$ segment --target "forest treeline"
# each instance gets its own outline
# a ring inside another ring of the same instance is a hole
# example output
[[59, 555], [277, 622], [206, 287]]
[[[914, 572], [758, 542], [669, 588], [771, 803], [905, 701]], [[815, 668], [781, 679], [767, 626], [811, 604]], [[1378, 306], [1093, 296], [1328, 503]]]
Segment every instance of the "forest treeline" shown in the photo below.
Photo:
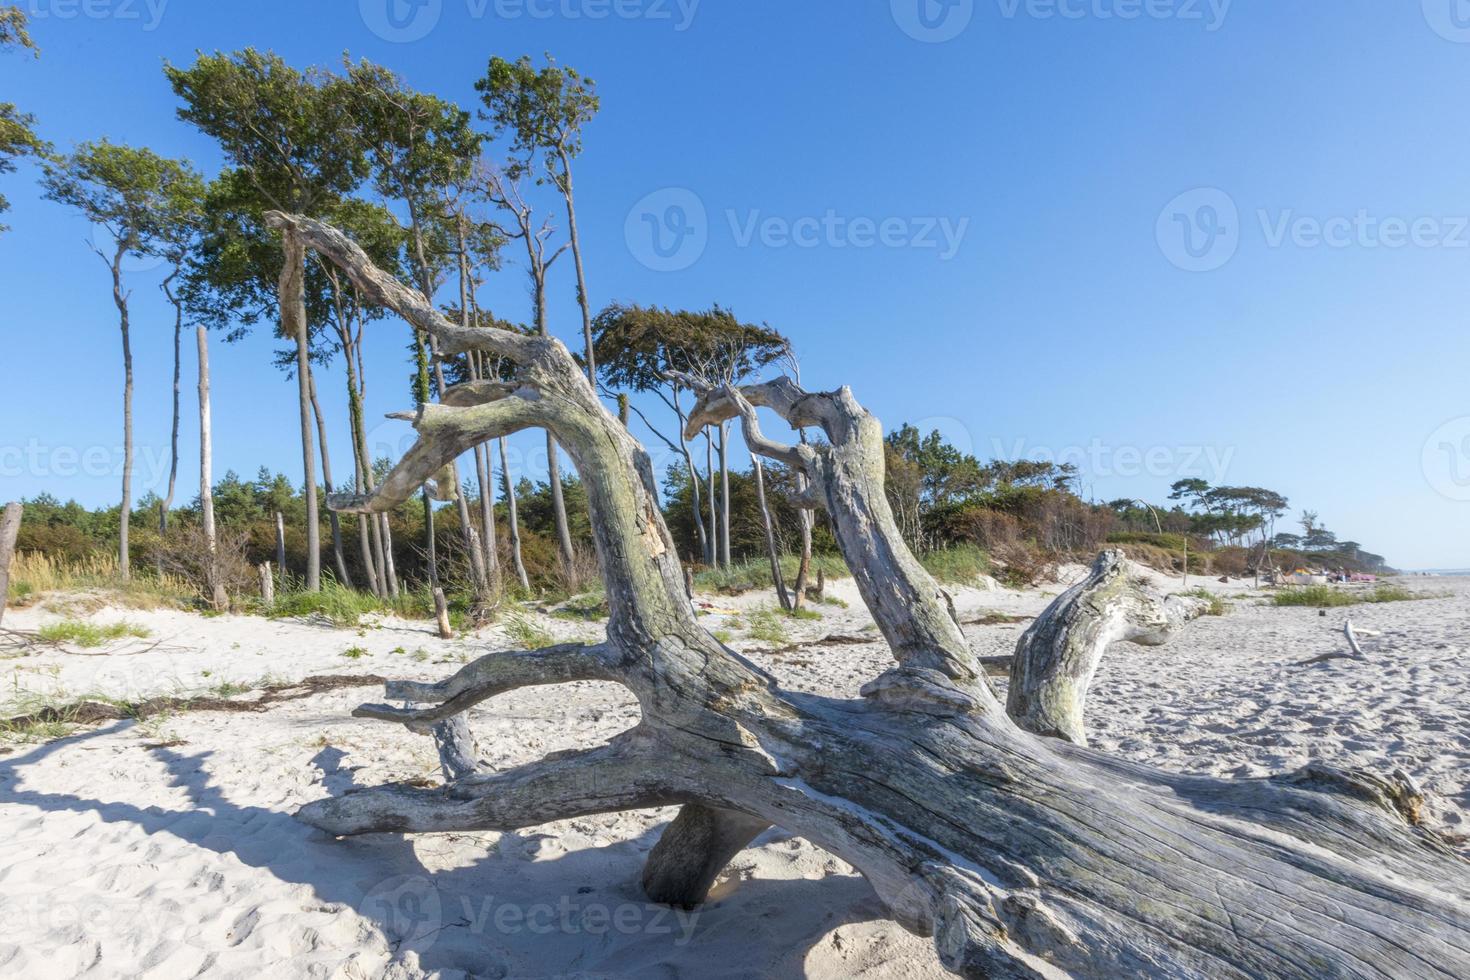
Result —
[[[799, 377], [798, 343], [769, 325], [743, 322], [729, 309], [678, 310], [627, 301], [593, 309], [576, 205], [578, 160], [601, 103], [593, 80], [552, 60], [489, 58], [470, 107], [415, 88], [387, 67], [345, 56], [339, 65], [297, 68], [270, 51], [200, 52], [191, 65], [164, 65], [179, 121], [212, 141], [225, 164], [211, 175], [184, 159], [99, 138], [61, 151], [40, 136], [37, 121], [11, 103], [0, 104], [0, 174], [28, 156], [39, 164], [43, 196], [109, 233], [93, 288], [116, 308], [124, 452], [119, 504], [91, 511], [46, 495], [27, 501], [18, 549], [72, 561], [115, 555], [118, 576], [161, 571], [195, 582], [204, 601], [220, 608], [257, 584], [257, 565], [271, 562], [284, 587], [315, 593], [326, 580], [385, 599], [424, 584], [463, 595], [467, 606], [489, 608], [508, 590], [575, 592], [597, 579], [584, 494], [548, 434], [546, 480], [511, 479], [504, 439], [478, 445], [414, 501], [386, 514], [359, 517], [328, 506], [333, 494], [364, 497], [388, 476], [393, 461], [371, 458], [364, 410], [369, 346], [406, 344], [402, 375], [372, 382], [400, 386], [406, 407], [441, 401], [457, 386], [514, 385], [512, 367], [478, 352], [448, 355], [373, 302], [296, 238], [267, 228], [266, 212], [286, 211], [327, 221], [456, 324], [550, 335], [549, 300], [558, 289], [575, 298], [578, 321], [564, 333], [595, 386], [668, 466], [660, 474], [667, 519], [689, 565], [723, 569], [764, 557], [784, 606], [801, 604], [814, 556], [833, 552], [831, 536], [813, 511], [793, 506], [805, 476], [748, 458], [728, 422], [695, 430], [688, 415], [698, 392], [784, 373]], [[1168, 506], [1083, 501], [1070, 467], [1026, 461], [980, 462], [931, 435], [903, 425], [888, 436], [889, 495], [906, 539], [918, 552], [937, 556], [961, 548], [1012, 580], [1035, 580], [1056, 563], [1116, 539], [1165, 566], [1191, 550], [1197, 569], [1243, 570], [1271, 563], [1377, 569], [1383, 561], [1304, 518], [1301, 536], [1274, 532], [1287, 501], [1271, 491], [1180, 481]], [[257, 330], [271, 330], [299, 421], [300, 471], [214, 477], [210, 359], [219, 338], [228, 345]], [[171, 400], [170, 469], [164, 493], [136, 499], [133, 489], [134, 330], [170, 331], [172, 388], [142, 395]], [[143, 257], [160, 262], [170, 323], [136, 322], [128, 263]], [[35, 54], [23, 9], [0, 7], [0, 47]], [[514, 269], [527, 287], [525, 308], [488, 308], [484, 290]], [[180, 459], [179, 437], [186, 420], [200, 434], [198, 463]], [[789, 591], [779, 557], [799, 556]]]

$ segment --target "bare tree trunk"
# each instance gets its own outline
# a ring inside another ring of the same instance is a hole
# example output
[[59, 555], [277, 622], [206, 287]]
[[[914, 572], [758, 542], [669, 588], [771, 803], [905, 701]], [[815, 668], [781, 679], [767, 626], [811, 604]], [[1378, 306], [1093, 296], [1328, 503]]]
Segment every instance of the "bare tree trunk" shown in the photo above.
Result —
[[112, 260], [113, 298], [119, 313], [119, 318], [125, 379], [123, 404], [124, 450], [119, 529], [119, 575], [124, 582], [131, 580], [129, 537], [132, 497], [132, 473], [134, 460], [133, 420], [132, 409], [134, 382], [129, 320], [128, 293], [123, 289], [121, 277], [121, 263], [126, 247], [120, 242]]
[[508, 449], [505, 438], [501, 437], [498, 441], [501, 456], [504, 491], [507, 507], [509, 542], [515, 574], [522, 589], [529, 590], [530, 586], [528, 575], [523, 562], [517, 508], [516, 493], [508, 462]]
[[775, 537], [772, 519], [766, 496], [763, 466], [759, 458], [752, 455], [752, 461], [756, 484], [759, 504], [762, 514], [766, 547], [775, 590], [782, 609], [790, 611], [794, 608], [785, 583]]
[[707, 565], [713, 564], [710, 558], [711, 553], [704, 523], [700, 475], [696, 467], [689, 444], [683, 430], [685, 419], [680, 400], [680, 387], [675, 385], [672, 394], [672, 401], [679, 423], [678, 445], [683, 455], [689, 475], [691, 494], [691, 522], [695, 528], [699, 553]]
[[[331, 468], [327, 429], [314, 378], [314, 371], [309, 377], [310, 400], [317, 428], [322, 466], [322, 477], [325, 490], [328, 496], [335, 492]], [[339, 583], [350, 589], [353, 583], [346, 565], [340, 517], [335, 511], [329, 511], [329, 521], [335, 567]]]
[[[559, 153], [562, 164], [562, 175], [561, 188], [565, 202], [568, 221], [568, 234], [575, 270], [577, 299], [581, 312], [584, 337], [584, 358], [588, 380], [595, 391], [597, 387], [597, 371], [593, 337], [592, 318], [587, 290], [574, 201], [573, 179], [570, 158], [565, 148], [560, 148]], [[626, 425], [626, 415], [623, 420]]]
[[[533, 427], [553, 429], [583, 475], [610, 611], [606, 643], [491, 653], [439, 683], [389, 682], [386, 697], [429, 707], [361, 706], [353, 714], [426, 732], [491, 697], [523, 687], [593, 680], [622, 683], [639, 699], [641, 721], [607, 744], [504, 770], [475, 769], [443, 787], [385, 785], [307, 804], [297, 817], [333, 835], [508, 830], [606, 812], [685, 805], [651, 858], [646, 878], [665, 900], [697, 901], [728, 858], [767, 823], [804, 837], [860, 870], [900, 925], [933, 939], [940, 963], [963, 977], [1156, 976], [1185, 977], [1464, 976], [1470, 973], [1470, 875], [1446, 843], [1411, 823], [1421, 799], [1407, 783], [1316, 766], [1270, 779], [1233, 780], [1171, 774], [1025, 731], [1002, 710], [933, 582], [903, 543], [883, 491], [882, 426], [846, 391], [808, 394], [789, 381], [711, 395], [690, 419], [702, 425], [741, 415], [748, 446], [768, 458], [805, 468], [814, 488], [806, 504], [828, 509], [839, 546], [899, 665], [868, 684], [858, 702], [788, 694], [701, 629], [685, 596], [674, 542], [658, 516], [652, 460], [599, 401], [564, 346], [499, 330], [468, 338], [369, 261], [348, 239], [313, 221], [272, 214], [268, 221], [298, 226], [314, 247], [375, 288], [374, 297], [447, 344], [489, 347], [526, 368], [518, 390], [485, 392], [474, 406], [427, 406], [418, 421], [419, 440], [372, 497], [333, 501], [356, 512], [395, 508], [447, 461], [486, 439]], [[763, 439], [750, 403], [767, 403], [794, 424], [821, 425], [826, 443], [792, 448]]]
[[0, 516], [0, 622], [2, 622], [7, 602], [11, 568], [14, 560], [16, 542], [22, 521], [23, 505], [18, 502], [11, 502], [6, 504]]
[[170, 469], [165, 497], [160, 503], [160, 534], [167, 532], [169, 512], [174, 500], [179, 463], [179, 438], [181, 411], [181, 353], [183, 317], [182, 303], [171, 292], [170, 283], [179, 274], [176, 267], [160, 286], [176, 312], [173, 337], [173, 371]]
[[399, 580], [396, 573], [396, 565], [391, 524], [387, 513], [378, 515], [379, 519], [378, 524], [381, 530], [383, 554], [383, 568], [385, 569], [390, 595], [396, 599], [401, 593]]
[[320, 535], [310, 386], [309, 337], [304, 295], [305, 251], [299, 240], [289, 232], [283, 236], [284, 260], [279, 283], [278, 294], [282, 336], [292, 338], [296, 346], [296, 370], [298, 385], [306, 527], [306, 567], [305, 584], [308, 592], [320, 591]]
[[[454, 496], [462, 539], [470, 565], [473, 588], [478, 599], [485, 601], [489, 598], [488, 576], [483, 554], [475, 539], [469, 506], [459, 477], [458, 464], [456, 460], [450, 464], [449, 471], [454, 482]], [[431, 351], [434, 355], [433, 369], [437, 395], [442, 402], [446, 388], [437, 342], [430, 336]]]
[[574, 551], [566, 509], [558, 455], [558, 445], [555, 437], [548, 433], [546, 440], [549, 482], [555, 527], [563, 573], [570, 587], [574, 563]]
[[721, 483], [720, 506], [720, 563], [726, 570], [732, 566], [730, 533], [731, 525], [731, 507], [728, 459], [728, 432], [723, 424], [718, 427], [719, 440], [717, 445]]
[[718, 520], [719, 500], [714, 477], [715, 471], [713, 457], [713, 440], [707, 431], [704, 433], [706, 445], [706, 476], [708, 492], [708, 519], [707, 542], [708, 546], [707, 563], [709, 567], [717, 567], [719, 563], [719, 525]]
[[283, 513], [277, 510], [275, 514], [276, 536], [276, 552], [278, 573], [284, 577], [286, 573], [286, 548]]
[[228, 598], [219, 567], [216, 521], [212, 485], [212, 412], [210, 390], [210, 368], [207, 327], [200, 323], [196, 328], [196, 342], [198, 362], [198, 385], [200, 464], [199, 491], [201, 522], [208, 552], [209, 576], [208, 586], [213, 606], [218, 611], [228, 607]]
[[[794, 590], [793, 609], [801, 609], [806, 601], [806, 595], [812, 557], [812, 542], [814, 522], [814, 511], [806, 508], [798, 508], [798, 517], [801, 548]], [[809, 485], [805, 472], [798, 469], [795, 474], [798, 496], [803, 497], [807, 496]], [[804, 430], [798, 430], [800, 442], [806, 444], [806, 435]]]

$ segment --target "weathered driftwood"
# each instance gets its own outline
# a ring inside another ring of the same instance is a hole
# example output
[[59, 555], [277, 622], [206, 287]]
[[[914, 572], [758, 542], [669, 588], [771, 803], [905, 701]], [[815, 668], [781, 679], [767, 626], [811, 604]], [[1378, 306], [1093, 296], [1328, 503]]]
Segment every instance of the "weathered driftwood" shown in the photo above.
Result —
[[275, 600], [274, 575], [270, 562], [263, 562], [257, 568], [260, 584], [260, 588], [263, 605], [268, 609], [274, 608]]
[[[592, 679], [621, 683], [639, 699], [641, 722], [606, 744], [500, 772], [477, 770], [435, 790], [394, 784], [308, 804], [299, 817], [332, 834], [513, 829], [601, 812], [684, 804], [648, 864], [647, 886], [666, 901], [697, 901], [729, 856], [768, 823], [804, 837], [857, 867], [903, 926], [932, 938], [943, 964], [965, 976], [1463, 976], [1470, 972], [1470, 877], [1448, 847], [1412, 823], [1414, 793], [1400, 782], [1317, 768], [1274, 779], [1225, 780], [1166, 773], [1022, 730], [1001, 709], [931, 579], [899, 540], [883, 494], [881, 431], [848, 391], [809, 395], [790, 382], [706, 395], [696, 415], [743, 417], [748, 442], [762, 454], [804, 467], [812, 482], [808, 503], [829, 510], [843, 553], [899, 664], [854, 701], [781, 691], [766, 674], [717, 642], [695, 622], [672, 541], [659, 513], [650, 458], [599, 401], [569, 352], [554, 338], [455, 328], [419, 295], [375, 268], [346, 237], [312, 220], [271, 214], [350, 276], [362, 292], [437, 337], [447, 354], [482, 347], [517, 364], [517, 388], [469, 404], [424, 406], [416, 420], [420, 440], [372, 497], [335, 499], [335, 507], [382, 512], [403, 502], [444, 463], [486, 439], [529, 427], [547, 428], [570, 454], [584, 482], [610, 610], [605, 644], [488, 654], [438, 684], [388, 684], [387, 697], [430, 705], [416, 710], [377, 705], [356, 712], [421, 731], [499, 693], [525, 686]], [[827, 442], [800, 452], [762, 441], [745, 401], [768, 403], [794, 424], [820, 426]]]
[[1032, 624], [1019, 639], [1011, 664], [1006, 711], [1022, 727], [1036, 734], [1065, 739], [1079, 745], [1086, 745], [1084, 710], [1088, 689], [1108, 644], [1121, 640], [1148, 646], [1163, 645], [1179, 626], [1204, 614], [1209, 604], [1203, 599], [1174, 595], [1165, 597], [1154, 591], [1130, 564], [1122, 551], [1109, 549], [1098, 556], [1087, 578], [1063, 592]]
[[1307, 666], [1339, 659], [1358, 660], [1366, 660], [1367, 656], [1363, 649], [1359, 640], [1359, 635], [1377, 635], [1370, 631], [1363, 631], [1355, 630], [1350, 619], [1344, 621], [1343, 632], [1350, 652], [1346, 653], [1335, 651], [1314, 657], [1301, 662], [1296, 666]]
[[23, 513], [23, 505], [17, 501], [6, 504], [0, 516], [0, 620], [2, 622], [7, 602], [10, 572]]

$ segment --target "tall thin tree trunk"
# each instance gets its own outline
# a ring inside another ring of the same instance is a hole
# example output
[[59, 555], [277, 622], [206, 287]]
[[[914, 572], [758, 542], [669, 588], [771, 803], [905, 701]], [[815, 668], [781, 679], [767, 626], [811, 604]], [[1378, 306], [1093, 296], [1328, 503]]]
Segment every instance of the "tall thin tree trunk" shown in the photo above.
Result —
[[[488, 598], [488, 578], [482, 552], [474, 532], [469, 505], [459, 477], [458, 462], [450, 463], [450, 471], [455, 482], [455, 502], [464, 547], [470, 563], [471, 575], [476, 596], [482, 600]], [[433, 355], [433, 371], [437, 394], [442, 403], [447, 388], [439, 355], [437, 339], [431, 337], [430, 342]]]
[[759, 506], [762, 513], [765, 541], [775, 590], [782, 609], [789, 611], [794, 607], [784, 581], [776, 541], [772, 519], [766, 496], [763, 465], [759, 458], [752, 454], [752, 461], [757, 491]]
[[[812, 557], [812, 541], [815, 515], [813, 511], [805, 507], [798, 507], [797, 512], [801, 544], [801, 550], [794, 587], [793, 609], [800, 610], [804, 604]], [[801, 468], [795, 468], [795, 477], [798, 494], [804, 498], [808, 489], [809, 482], [805, 473]], [[799, 429], [799, 442], [805, 445], [807, 441], [805, 429]]]
[[557, 444], [553, 435], [547, 431], [546, 440], [548, 459], [548, 471], [554, 518], [563, 572], [567, 578], [569, 587], [572, 572], [574, 551], [569, 526], [561, 478]]
[[498, 593], [501, 587], [499, 558], [493, 496], [493, 479], [489, 448], [484, 442], [475, 447], [474, 454], [479, 491], [481, 531], [480, 541], [486, 564], [487, 585], [492, 595]]
[[309, 337], [304, 296], [305, 250], [296, 234], [288, 232], [283, 235], [284, 261], [279, 282], [279, 306], [282, 335], [293, 339], [296, 345], [297, 372], [303, 469], [303, 487], [306, 515], [306, 589], [310, 592], [320, 591], [320, 537], [318, 499], [312, 429], [311, 380], [309, 357]]
[[122, 288], [121, 263], [125, 247], [120, 243], [112, 261], [113, 295], [119, 314], [125, 380], [123, 406], [124, 438], [124, 461], [122, 477], [119, 535], [119, 573], [123, 581], [129, 581], [131, 577], [129, 539], [132, 493], [132, 475], [134, 456], [132, 406], [134, 385], [128, 302], [128, 295]]
[[275, 513], [276, 537], [276, 549], [278, 574], [282, 576], [283, 584], [286, 571], [286, 549], [283, 514], [278, 509]]
[[726, 424], [722, 423], [718, 428], [719, 436], [718, 453], [719, 457], [721, 481], [720, 534], [720, 560], [723, 567], [727, 569], [732, 565], [730, 536], [731, 520], [731, 509], [729, 471], [728, 466], [728, 435]]
[[400, 594], [400, 585], [397, 575], [391, 524], [389, 520], [389, 514], [379, 514], [378, 526], [381, 530], [382, 552], [382, 566], [385, 571], [390, 597], [397, 598]]
[[594, 350], [592, 320], [582, 257], [574, 200], [572, 171], [569, 156], [564, 148], [559, 151], [563, 167], [562, 191], [564, 196], [568, 221], [568, 234], [575, 267], [577, 298], [582, 316], [585, 350], [584, 357], [587, 375], [593, 389], [597, 390], [595, 354]]
[[498, 441], [502, 465], [502, 471], [507, 508], [509, 540], [514, 570], [522, 589], [529, 590], [530, 584], [522, 556], [515, 489], [508, 464], [508, 453], [506, 439], [502, 436]]
[[6, 504], [0, 515], [0, 620], [2, 622], [8, 598], [9, 578], [16, 543], [23, 515], [23, 505], [18, 502], [11, 502]]
[[421, 495], [424, 514], [426, 558], [428, 569], [429, 583], [432, 590], [440, 587], [440, 582], [437, 558], [437, 546], [435, 524], [435, 517], [429, 492], [425, 489]]
[[200, 457], [199, 497], [200, 501], [201, 525], [205, 539], [209, 565], [209, 580], [208, 585], [215, 610], [223, 610], [228, 603], [225, 587], [220, 578], [215, 514], [212, 484], [212, 413], [210, 393], [210, 372], [207, 327], [200, 323], [196, 328], [196, 341], [198, 361], [198, 386]]
[[709, 559], [710, 552], [702, 515], [702, 506], [701, 481], [684, 431], [686, 420], [680, 401], [680, 390], [677, 385], [673, 387], [672, 398], [673, 404], [678, 420], [678, 441], [685, 460], [689, 475], [691, 490], [691, 515], [697, 538], [697, 547], [706, 564], [712, 564]]
[[[559, 553], [563, 574], [569, 581], [574, 561], [574, 553], [565, 506], [556, 441], [548, 429], [546, 436], [548, 460], [548, 483], [550, 488], [555, 528], [557, 533]], [[537, 332], [542, 336], [548, 336], [545, 276], [546, 266], [535, 253], [533, 240], [528, 236], [527, 247], [532, 253], [533, 300]]]
[[[335, 490], [332, 478], [327, 429], [314, 378], [314, 371], [310, 376], [310, 399], [317, 427], [322, 465], [322, 475], [325, 491], [329, 496]], [[340, 520], [340, 515], [334, 510], [328, 510], [335, 567], [340, 584], [348, 588], [353, 588], [352, 581], [346, 566]]]
[[708, 494], [707, 566], [714, 567], [718, 566], [718, 496], [714, 479], [713, 442], [709, 433], [705, 431], [706, 451], [706, 474]]
[[171, 449], [171, 462], [166, 494], [160, 506], [160, 534], [167, 531], [169, 513], [174, 500], [179, 463], [179, 440], [181, 409], [181, 346], [183, 311], [181, 302], [175, 297], [170, 288], [171, 282], [179, 274], [176, 267], [160, 286], [175, 310], [175, 321], [173, 339], [173, 371]]

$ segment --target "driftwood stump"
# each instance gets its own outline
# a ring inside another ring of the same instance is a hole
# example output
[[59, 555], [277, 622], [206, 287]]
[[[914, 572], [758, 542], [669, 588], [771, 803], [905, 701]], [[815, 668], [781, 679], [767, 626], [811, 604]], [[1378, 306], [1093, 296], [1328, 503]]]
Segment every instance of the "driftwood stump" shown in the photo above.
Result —
[[[1147, 976], [1195, 977], [1470, 976], [1470, 875], [1446, 844], [1413, 823], [1414, 790], [1403, 782], [1317, 766], [1271, 779], [1216, 779], [1163, 772], [1022, 729], [998, 701], [935, 584], [902, 542], [885, 498], [882, 429], [847, 390], [810, 394], [790, 380], [704, 392], [690, 420], [695, 428], [739, 417], [752, 450], [802, 470], [809, 483], [802, 505], [826, 509], [856, 584], [898, 662], [853, 701], [783, 691], [770, 676], [720, 644], [695, 622], [671, 536], [661, 519], [650, 457], [600, 401], [568, 350], [555, 338], [456, 327], [423, 297], [380, 270], [344, 235], [311, 219], [271, 213], [271, 226], [289, 229], [348, 275], [365, 296], [436, 337], [446, 357], [482, 348], [517, 365], [513, 383], [461, 387], [450, 404], [425, 404], [414, 418], [419, 440], [370, 497], [334, 497], [337, 509], [383, 513], [409, 499], [439, 468], [480, 442], [526, 428], [546, 428], [571, 456], [584, 483], [610, 611], [605, 643], [489, 653], [438, 684], [389, 683], [386, 697], [418, 706], [364, 705], [354, 713], [425, 733], [483, 701], [516, 688], [584, 680], [620, 682], [639, 699], [642, 720], [606, 744], [498, 772], [478, 766], [438, 789], [390, 784], [308, 804], [298, 817], [334, 835], [513, 829], [595, 813], [683, 805], [648, 861], [644, 886], [662, 901], [697, 904], [729, 858], [770, 824], [805, 837], [859, 869], [902, 926], [932, 938], [943, 965], [968, 977]], [[794, 427], [818, 427], [825, 441], [786, 447], [761, 436], [754, 405], [769, 407]]]

